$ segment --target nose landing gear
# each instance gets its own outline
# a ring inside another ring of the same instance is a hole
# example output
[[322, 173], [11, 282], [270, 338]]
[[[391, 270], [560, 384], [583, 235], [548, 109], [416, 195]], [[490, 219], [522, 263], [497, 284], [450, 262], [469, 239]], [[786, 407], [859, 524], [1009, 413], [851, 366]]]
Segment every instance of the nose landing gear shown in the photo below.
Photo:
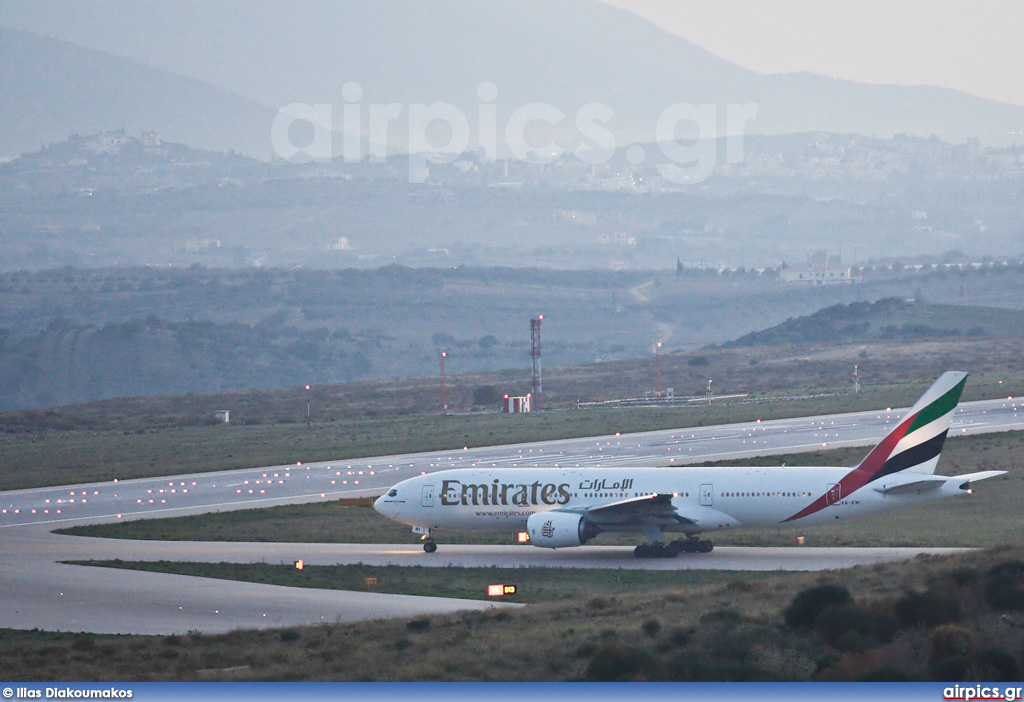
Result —
[[423, 548], [426, 553], [434, 553], [437, 549], [437, 545], [431, 535], [430, 527], [413, 526], [413, 532], [419, 534], [423, 543]]

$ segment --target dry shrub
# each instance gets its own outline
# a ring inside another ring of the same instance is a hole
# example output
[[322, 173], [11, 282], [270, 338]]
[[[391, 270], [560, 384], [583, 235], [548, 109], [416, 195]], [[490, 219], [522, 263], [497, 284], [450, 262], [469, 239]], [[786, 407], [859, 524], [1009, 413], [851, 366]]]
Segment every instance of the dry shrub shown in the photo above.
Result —
[[785, 621], [787, 626], [794, 629], [813, 627], [822, 613], [829, 608], [845, 605], [851, 601], [850, 593], [846, 587], [835, 584], [822, 584], [805, 589], [798, 593], [784, 612]]
[[976, 644], [975, 637], [972, 631], [958, 625], [948, 624], [937, 628], [929, 633], [928, 642], [931, 660], [936, 661], [952, 656], [970, 656], [974, 652]]
[[861, 680], [866, 671], [877, 670], [882, 664], [882, 653], [878, 650], [871, 650], [866, 652], [845, 654], [818, 674], [817, 680], [828, 682], [848, 682]]

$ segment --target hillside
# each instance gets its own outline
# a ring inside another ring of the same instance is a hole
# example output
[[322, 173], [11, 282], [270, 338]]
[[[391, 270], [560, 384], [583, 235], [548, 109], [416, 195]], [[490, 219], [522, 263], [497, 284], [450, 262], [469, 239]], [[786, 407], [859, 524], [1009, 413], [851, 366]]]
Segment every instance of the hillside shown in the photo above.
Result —
[[54, 39], [0, 26], [0, 46], [4, 55], [0, 65], [0, 157], [10, 157], [68, 137], [73, 132], [88, 133], [124, 129], [137, 134], [155, 129], [166, 139], [195, 147], [224, 151], [232, 150], [266, 159], [271, 155], [270, 127], [275, 113], [251, 100], [191, 78], [148, 66], [136, 61]]
[[[335, 118], [345, 102], [341, 89], [349, 80], [361, 84], [361, 104], [448, 102], [468, 115], [474, 143], [481, 82], [491, 82], [498, 88], [497, 109], [501, 125], [517, 107], [536, 102], [551, 103], [571, 117], [586, 103], [605, 103], [616, 113], [608, 125], [620, 143], [654, 140], [658, 117], [672, 104], [758, 104], [758, 116], [746, 126], [749, 133], [769, 134], [822, 131], [885, 136], [907, 133], [959, 142], [972, 135], [987, 143], [1008, 145], [1024, 118], [1024, 110], [947, 89], [860, 84], [806, 73], [764, 76], [730, 63], [627, 12], [590, 0], [492, 2], [392, 0], [385, 5], [372, 0], [281, 2], [270, 0], [210, 4], [197, 0], [170, 3], [104, 0], [86, 5], [69, 0], [40, 4], [28, 2], [6, 3], [0, 22], [8, 26], [43, 33], [199, 79], [275, 108], [295, 102], [335, 105]], [[402, 148], [408, 140], [407, 109], [390, 134], [390, 146]], [[579, 140], [571, 118], [553, 131], [565, 141]], [[111, 66], [108, 81], [122, 68]]]
[[[857, 345], [883, 346], [871, 352], [870, 371], [898, 378], [900, 369], [926, 376], [970, 361], [972, 371], [1001, 366], [1024, 334], [1024, 267], [1002, 265], [975, 271], [933, 270], [912, 273], [862, 269], [865, 279], [860, 285], [811, 288], [782, 283], [773, 272], [693, 270], [666, 272], [555, 271], [501, 268], [415, 269], [396, 265], [374, 270], [231, 270], [201, 268], [58, 269], [0, 274], [0, 409], [45, 408], [107, 398], [259, 390], [332, 385], [340, 412], [413, 412], [436, 406], [438, 353], [446, 349], [452, 409], [470, 409], [475, 387], [495, 384], [503, 395], [526, 393], [529, 381], [529, 318], [544, 313], [543, 342], [547, 406], [571, 406], [575, 401], [637, 396], [654, 389], [653, 348], [661, 339], [664, 383], [681, 395], [701, 392], [710, 377], [720, 392], [787, 388], [795, 376], [824, 385], [846, 384], [853, 362], [869, 373], [867, 358], [858, 360]], [[802, 361], [809, 348], [824, 353], [837, 342], [852, 348], [816, 369]], [[763, 365], [776, 357], [805, 368], [770, 382], [764, 378]], [[900, 302], [912, 294], [937, 302], [915, 305]], [[958, 306], [963, 296], [991, 307]], [[936, 345], [934, 357], [918, 350], [922, 342]], [[718, 344], [736, 347], [737, 354], [726, 355]]]
[[1024, 312], [988, 307], [935, 304], [895, 298], [884, 298], [873, 303], [861, 302], [834, 305], [805, 316], [788, 319], [781, 324], [745, 335], [724, 346], [748, 346], [781, 344], [941, 340], [1019, 337], [1024, 336]]

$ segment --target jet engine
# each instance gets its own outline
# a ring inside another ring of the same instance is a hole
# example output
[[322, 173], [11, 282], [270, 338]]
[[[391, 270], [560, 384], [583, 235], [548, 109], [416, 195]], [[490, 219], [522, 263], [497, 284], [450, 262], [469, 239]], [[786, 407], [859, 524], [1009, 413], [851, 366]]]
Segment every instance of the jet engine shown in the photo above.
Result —
[[530, 543], [536, 546], [546, 548], [580, 547], [603, 530], [582, 515], [573, 512], [552, 511], [534, 513], [527, 519], [527, 529], [530, 539]]

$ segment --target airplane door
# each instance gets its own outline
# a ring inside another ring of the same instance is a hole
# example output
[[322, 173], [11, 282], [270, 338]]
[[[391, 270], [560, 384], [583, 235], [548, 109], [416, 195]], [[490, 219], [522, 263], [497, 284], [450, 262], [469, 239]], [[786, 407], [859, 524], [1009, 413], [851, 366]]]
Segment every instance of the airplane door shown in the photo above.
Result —
[[842, 499], [841, 488], [841, 484], [829, 484], [826, 494], [826, 504], [831, 505], [837, 503]]
[[713, 506], [713, 484], [702, 484], [700, 487], [699, 504], [703, 506]]
[[431, 484], [423, 485], [421, 504], [424, 507], [434, 507], [434, 502], [435, 486]]

